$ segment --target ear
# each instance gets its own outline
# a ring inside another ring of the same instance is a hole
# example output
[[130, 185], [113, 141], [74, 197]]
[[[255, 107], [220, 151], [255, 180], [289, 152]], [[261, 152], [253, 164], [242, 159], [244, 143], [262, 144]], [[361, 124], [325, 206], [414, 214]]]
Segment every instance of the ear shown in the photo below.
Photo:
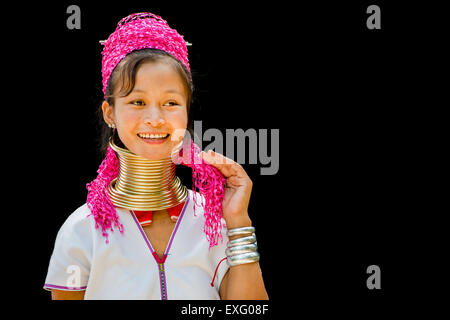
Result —
[[115, 124], [115, 120], [114, 115], [113, 108], [107, 101], [103, 101], [101, 108], [102, 108], [103, 113], [103, 117], [106, 123], [109, 124]]

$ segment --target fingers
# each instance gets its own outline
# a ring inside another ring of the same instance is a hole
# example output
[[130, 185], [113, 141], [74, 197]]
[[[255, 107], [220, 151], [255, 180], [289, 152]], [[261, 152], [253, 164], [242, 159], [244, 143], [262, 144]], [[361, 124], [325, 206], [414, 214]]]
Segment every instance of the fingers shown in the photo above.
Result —
[[209, 164], [215, 167], [226, 177], [235, 176], [233, 175], [242, 176], [246, 176], [245, 170], [239, 164], [232, 160], [222, 155], [211, 150], [210, 149], [207, 153], [203, 151], [201, 153], [202, 158]]

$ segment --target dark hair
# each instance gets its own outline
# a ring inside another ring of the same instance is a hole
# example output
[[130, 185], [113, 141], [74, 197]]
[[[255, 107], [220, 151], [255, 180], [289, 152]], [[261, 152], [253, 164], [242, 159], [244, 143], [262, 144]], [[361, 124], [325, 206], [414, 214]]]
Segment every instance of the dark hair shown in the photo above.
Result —
[[[121, 61], [120, 61], [111, 74], [106, 90], [105, 99], [112, 107], [115, 103], [114, 92], [119, 96], [124, 97], [131, 93], [135, 85], [136, 75], [138, 69], [143, 63], [151, 61], [163, 61], [172, 65], [179, 74], [183, 80], [187, 94], [187, 104], [188, 122], [187, 129], [193, 137], [193, 122], [191, 108], [193, 93], [194, 89], [191, 74], [182, 63], [166, 52], [158, 49], [144, 49], [134, 51], [129, 54]], [[106, 156], [109, 140], [113, 133], [112, 129], [108, 127], [104, 120], [101, 105], [97, 112], [100, 130], [101, 132], [99, 139], [99, 147], [102, 153], [102, 157]]]

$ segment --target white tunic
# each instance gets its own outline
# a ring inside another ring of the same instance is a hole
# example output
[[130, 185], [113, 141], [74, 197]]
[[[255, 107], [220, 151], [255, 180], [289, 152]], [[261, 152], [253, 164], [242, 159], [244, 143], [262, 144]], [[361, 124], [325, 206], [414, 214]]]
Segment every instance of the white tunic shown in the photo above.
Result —
[[[44, 288], [48, 290], [54, 289], [65, 290], [85, 290], [85, 299], [176, 299], [180, 300], [213, 299], [220, 299], [219, 289], [222, 279], [229, 267], [226, 260], [218, 264], [226, 256], [225, 252], [227, 241], [225, 222], [222, 218], [222, 242], [210, 249], [203, 228], [205, 220], [202, 207], [196, 206], [195, 217], [193, 209], [193, 191], [188, 190], [188, 196], [165, 251], [167, 257], [164, 263], [159, 264], [153, 255], [154, 251], [146, 235], [133, 212], [125, 209], [117, 208], [117, 213], [124, 228], [123, 235], [115, 227], [114, 232], [109, 231], [109, 241], [107, 245], [99, 229], [95, 229], [95, 221], [88, 208], [86, 203], [72, 213], [59, 230], [50, 262]], [[204, 199], [196, 191], [197, 203]], [[213, 286], [211, 286], [215, 270], [219, 264]]]

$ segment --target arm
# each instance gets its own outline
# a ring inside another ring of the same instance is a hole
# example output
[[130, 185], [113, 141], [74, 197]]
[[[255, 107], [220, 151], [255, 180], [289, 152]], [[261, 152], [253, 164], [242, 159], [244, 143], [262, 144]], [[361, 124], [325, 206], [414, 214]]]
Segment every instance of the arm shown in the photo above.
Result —
[[[240, 227], [251, 226], [252, 224], [248, 214], [248, 207], [252, 186], [252, 182], [241, 165], [217, 153], [211, 151], [208, 153], [201, 153], [204, 160], [218, 169], [226, 178], [225, 192], [223, 202], [223, 215], [228, 229]], [[258, 262], [251, 263], [230, 267], [221, 282], [219, 292], [222, 299], [233, 300], [257, 300], [268, 299], [268, 295], [265, 288], [260, 266]], [[236, 237], [229, 237], [232, 240]]]
[[73, 291], [55, 290], [51, 290], [51, 294], [52, 300], [84, 300], [85, 291]]
[[269, 298], [264, 286], [264, 284], [260, 268], [258, 263], [252, 263], [231, 267], [227, 272], [223, 278], [220, 287], [220, 296], [222, 300], [268, 300]]
[[[223, 278], [220, 287], [220, 296], [222, 300], [268, 300], [269, 298], [264, 283], [260, 266], [258, 262], [257, 262], [230, 267], [229, 269]], [[235, 237], [230, 238], [231, 240]]]

